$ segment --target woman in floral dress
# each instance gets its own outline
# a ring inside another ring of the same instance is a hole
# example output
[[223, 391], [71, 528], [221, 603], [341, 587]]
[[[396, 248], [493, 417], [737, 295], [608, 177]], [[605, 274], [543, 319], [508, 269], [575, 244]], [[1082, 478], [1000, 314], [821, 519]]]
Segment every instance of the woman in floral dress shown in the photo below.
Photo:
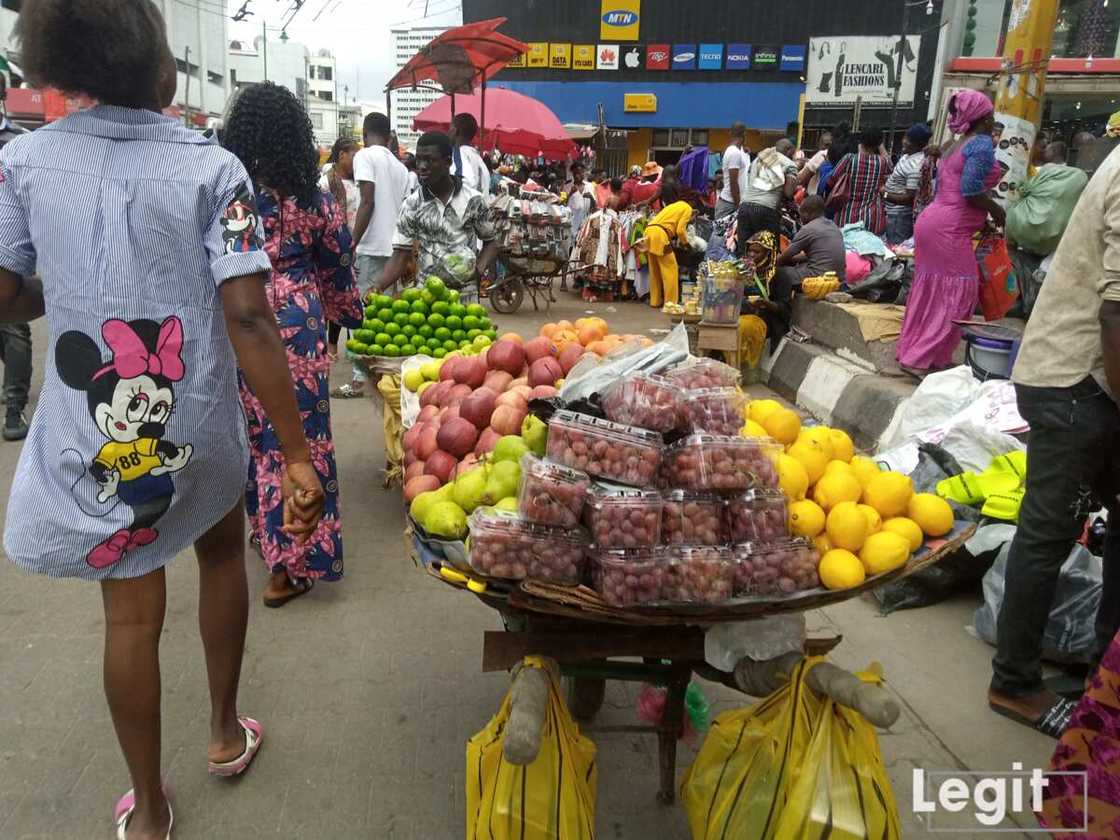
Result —
[[231, 112], [225, 136], [226, 145], [245, 165], [256, 186], [256, 198], [272, 269], [267, 291], [281, 330], [312, 459], [327, 496], [322, 519], [312, 538], [301, 545], [282, 532], [282, 484], [285, 462], [273, 429], [252, 389], [242, 380], [241, 395], [248, 422], [251, 457], [246, 499], [253, 543], [258, 546], [272, 577], [264, 593], [265, 606], [278, 607], [310, 590], [316, 580], [338, 581], [344, 571], [337, 474], [331, 430], [326, 327], [328, 320], [354, 329], [361, 325], [362, 309], [351, 266], [351, 237], [344, 214], [331, 195], [318, 187], [317, 157], [310, 122], [301, 103], [286, 89], [269, 82], [242, 91]]

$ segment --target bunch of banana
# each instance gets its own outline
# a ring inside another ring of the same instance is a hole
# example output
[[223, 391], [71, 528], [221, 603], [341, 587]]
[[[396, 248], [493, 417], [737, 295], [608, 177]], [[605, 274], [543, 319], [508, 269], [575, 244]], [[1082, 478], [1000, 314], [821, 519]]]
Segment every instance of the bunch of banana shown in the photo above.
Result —
[[801, 289], [803, 294], [813, 300], [821, 300], [827, 295], [840, 289], [840, 282], [835, 275], [830, 273], [822, 276], [805, 278], [802, 282]]

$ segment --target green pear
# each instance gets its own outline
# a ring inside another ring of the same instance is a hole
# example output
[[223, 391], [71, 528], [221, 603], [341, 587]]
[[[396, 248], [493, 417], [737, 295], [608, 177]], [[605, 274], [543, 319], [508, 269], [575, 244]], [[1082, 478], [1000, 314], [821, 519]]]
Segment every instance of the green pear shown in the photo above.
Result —
[[452, 501], [468, 513], [472, 512], [486, 501], [485, 491], [488, 483], [490, 468], [486, 466], [478, 466], [463, 473], [453, 482]]
[[501, 499], [495, 506], [496, 510], [513, 512], [515, 513], [519, 512], [519, 500], [515, 495]]
[[527, 415], [522, 425], [521, 434], [526, 444], [533, 453], [539, 457], [543, 457], [546, 450], [548, 427], [541, 419], [533, 415]]
[[409, 510], [411, 516], [414, 521], [423, 524], [427, 512], [433, 505], [445, 500], [441, 495], [439, 489], [435, 491], [427, 491], [416, 496], [411, 503]]
[[491, 459], [494, 464], [505, 461], [519, 463], [522, 456], [530, 450], [522, 437], [518, 435], [505, 435], [498, 440], [492, 452]]
[[426, 513], [425, 521], [421, 523], [428, 533], [447, 539], [460, 540], [467, 536], [468, 532], [467, 516], [464, 510], [453, 502], [438, 502], [430, 507]]
[[503, 499], [514, 495], [518, 492], [521, 476], [521, 469], [519, 463], [514, 461], [501, 461], [494, 464], [486, 483], [483, 501], [484, 504], [495, 505]]

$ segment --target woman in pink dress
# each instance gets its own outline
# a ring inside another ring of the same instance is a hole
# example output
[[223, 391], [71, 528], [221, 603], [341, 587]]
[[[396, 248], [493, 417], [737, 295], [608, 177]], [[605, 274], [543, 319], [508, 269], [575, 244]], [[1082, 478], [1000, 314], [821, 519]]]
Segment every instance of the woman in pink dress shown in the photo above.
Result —
[[902, 368], [921, 374], [950, 367], [961, 333], [952, 321], [969, 318], [977, 306], [979, 273], [971, 238], [986, 224], [989, 214], [999, 227], [1004, 223], [1004, 211], [989, 194], [1000, 178], [991, 135], [994, 126], [993, 105], [983, 93], [967, 90], [956, 94], [949, 103], [949, 126], [953, 133], [962, 135], [954, 147], [944, 155], [939, 166], [936, 197], [918, 219], [915, 228], [915, 274], [896, 355]]

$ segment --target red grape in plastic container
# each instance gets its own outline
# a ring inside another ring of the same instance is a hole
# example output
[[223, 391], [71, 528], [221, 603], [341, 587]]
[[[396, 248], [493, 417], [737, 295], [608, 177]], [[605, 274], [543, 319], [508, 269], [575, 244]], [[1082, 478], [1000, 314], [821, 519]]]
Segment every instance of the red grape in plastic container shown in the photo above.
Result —
[[689, 428], [693, 432], [732, 436], [738, 435], [744, 423], [743, 416], [743, 408], [746, 403], [746, 396], [737, 388], [729, 387], [692, 390], [686, 392], [686, 398], [683, 404]]
[[587, 492], [592, 482], [586, 473], [546, 460], [537, 458], [529, 452], [521, 457], [521, 482], [519, 492], [519, 510], [523, 518], [538, 524], [567, 528], [579, 526]]
[[668, 545], [716, 545], [726, 541], [722, 533], [722, 500], [717, 496], [680, 490], [664, 492], [664, 505], [662, 525], [662, 542]]
[[556, 412], [550, 422], [546, 455], [550, 460], [607, 480], [638, 487], [650, 486], [655, 483], [661, 463], [662, 441], [659, 433], [641, 428], [619, 424], [566, 410]]
[[734, 543], [747, 542], [768, 543], [790, 538], [786, 497], [781, 491], [753, 489], [727, 499], [724, 510], [724, 531], [729, 541]]
[[665, 374], [665, 378], [682, 388], [688, 390], [737, 386], [740, 381], [740, 372], [735, 368], [711, 358], [698, 357], [689, 360]]
[[630, 550], [604, 549], [593, 550], [590, 556], [591, 572], [593, 587], [608, 604], [620, 607], [657, 602], [663, 599], [663, 588], [668, 566], [666, 549], [659, 547]]
[[584, 554], [589, 543], [581, 529], [558, 529], [531, 523], [517, 515], [500, 511], [488, 512], [477, 510], [470, 516], [470, 565], [476, 572], [489, 577], [518, 580], [528, 579], [575, 586], [581, 581]]
[[670, 432], [676, 428], [685, 397], [680, 389], [668, 380], [658, 376], [640, 373], [626, 375], [614, 385], [602, 396], [602, 409], [609, 420], [663, 433]]
[[746, 490], [753, 487], [778, 488], [777, 462], [781, 447], [770, 439], [694, 434], [677, 442], [665, 452], [664, 478], [674, 487], [697, 490], [724, 491]]
[[734, 556], [728, 546], [675, 546], [670, 549], [670, 558], [664, 580], [663, 597], [665, 601], [675, 603], [719, 604], [733, 597], [735, 565]]
[[663, 501], [660, 493], [656, 490], [626, 487], [619, 485], [593, 484], [589, 492], [586, 510], [586, 518], [593, 542], [597, 548], [612, 549], [630, 549], [655, 546], [659, 544], [661, 535]]
[[799, 538], [769, 543], [745, 543], [733, 547], [735, 558], [735, 596], [782, 596], [815, 589], [820, 586], [818, 571], [820, 552], [807, 540]]

